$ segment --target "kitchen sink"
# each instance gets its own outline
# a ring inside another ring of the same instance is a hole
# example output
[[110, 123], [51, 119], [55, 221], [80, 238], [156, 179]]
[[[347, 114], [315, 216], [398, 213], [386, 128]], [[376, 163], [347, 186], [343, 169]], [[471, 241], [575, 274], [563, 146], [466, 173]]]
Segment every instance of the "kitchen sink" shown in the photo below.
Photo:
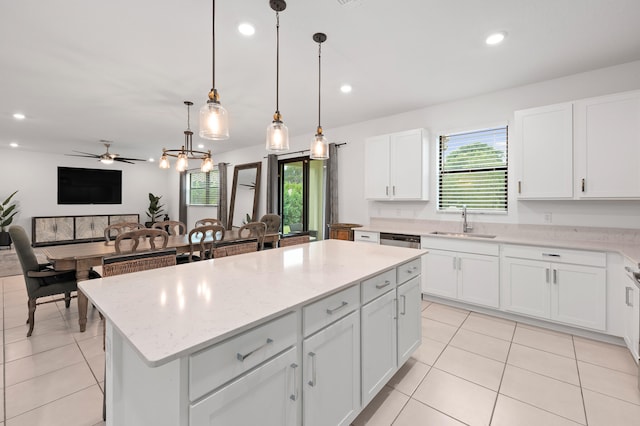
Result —
[[438, 235], [455, 237], [474, 238], [482, 238], [491, 239], [496, 237], [495, 235], [481, 234], [465, 233], [447, 232], [435, 231], [430, 233], [433, 235]]

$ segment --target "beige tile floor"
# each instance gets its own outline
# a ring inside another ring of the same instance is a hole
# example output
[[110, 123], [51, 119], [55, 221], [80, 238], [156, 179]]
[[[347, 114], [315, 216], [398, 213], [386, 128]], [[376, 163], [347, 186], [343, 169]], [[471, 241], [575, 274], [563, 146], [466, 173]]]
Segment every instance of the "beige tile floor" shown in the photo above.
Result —
[[[624, 348], [423, 301], [423, 345], [355, 421], [353, 425], [401, 425], [405, 426], [476, 425], [522, 426], [533, 425], [604, 425], [611, 426], [640, 425], [640, 392], [637, 387], [637, 368], [628, 351]], [[2, 333], [3, 344], [0, 394], [4, 403], [0, 405], [0, 426], [48, 426], [101, 425], [104, 353], [102, 349], [101, 325], [97, 312], [90, 308], [86, 333], [78, 333], [76, 300], [67, 311], [62, 302], [38, 306], [33, 337], [26, 339], [26, 295], [22, 276], [0, 278], [3, 322]]]

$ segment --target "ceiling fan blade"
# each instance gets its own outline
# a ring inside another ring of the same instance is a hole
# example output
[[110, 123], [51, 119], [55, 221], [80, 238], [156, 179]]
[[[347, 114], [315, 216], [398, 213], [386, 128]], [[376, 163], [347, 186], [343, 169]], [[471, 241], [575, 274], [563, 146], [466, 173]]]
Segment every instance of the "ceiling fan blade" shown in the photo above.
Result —
[[92, 154], [84, 153], [82, 153], [86, 155], [70, 154], [64, 154], [67, 156], [73, 156], [89, 158], [99, 158], [99, 156]]
[[117, 157], [113, 159], [116, 161], [146, 161], [148, 160], [132, 158], [124, 157]]
[[115, 158], [114, 161], [115, 161], [131, 164], [136, 164], [134, 163], [133, 162], [118, 158]]

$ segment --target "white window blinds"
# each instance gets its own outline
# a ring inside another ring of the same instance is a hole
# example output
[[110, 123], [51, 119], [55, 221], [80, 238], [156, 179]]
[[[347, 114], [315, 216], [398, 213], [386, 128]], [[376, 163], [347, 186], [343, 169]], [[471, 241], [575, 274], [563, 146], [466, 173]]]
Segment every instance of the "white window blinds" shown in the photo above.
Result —
[[218, 169], [216, 166], [213, 171], [209, 172], [193, 171], [189, 172], [189, 205], [204, 205], [217, 206], [219, 202], [219, 178]]
[[440, 136], [439, 147], [439, 186], [438, 209], [443, 210], [460, 208], [465, 204], [468, 209], [491, 212], [507, 212], [507, 127], [501, 127], [470, 132]]

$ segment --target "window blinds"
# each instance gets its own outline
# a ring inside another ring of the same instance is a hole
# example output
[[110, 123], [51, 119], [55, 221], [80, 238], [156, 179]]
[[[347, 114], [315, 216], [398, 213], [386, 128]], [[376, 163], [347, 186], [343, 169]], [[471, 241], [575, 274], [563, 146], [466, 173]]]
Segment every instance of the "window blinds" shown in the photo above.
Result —
[[218, 169], [216, 166], [213, 171], [209, 172], [193, 171], [189, 173], [189, 205], [206, 205], [217, 206], [219, 202], [219, 187], [220, 189]]

